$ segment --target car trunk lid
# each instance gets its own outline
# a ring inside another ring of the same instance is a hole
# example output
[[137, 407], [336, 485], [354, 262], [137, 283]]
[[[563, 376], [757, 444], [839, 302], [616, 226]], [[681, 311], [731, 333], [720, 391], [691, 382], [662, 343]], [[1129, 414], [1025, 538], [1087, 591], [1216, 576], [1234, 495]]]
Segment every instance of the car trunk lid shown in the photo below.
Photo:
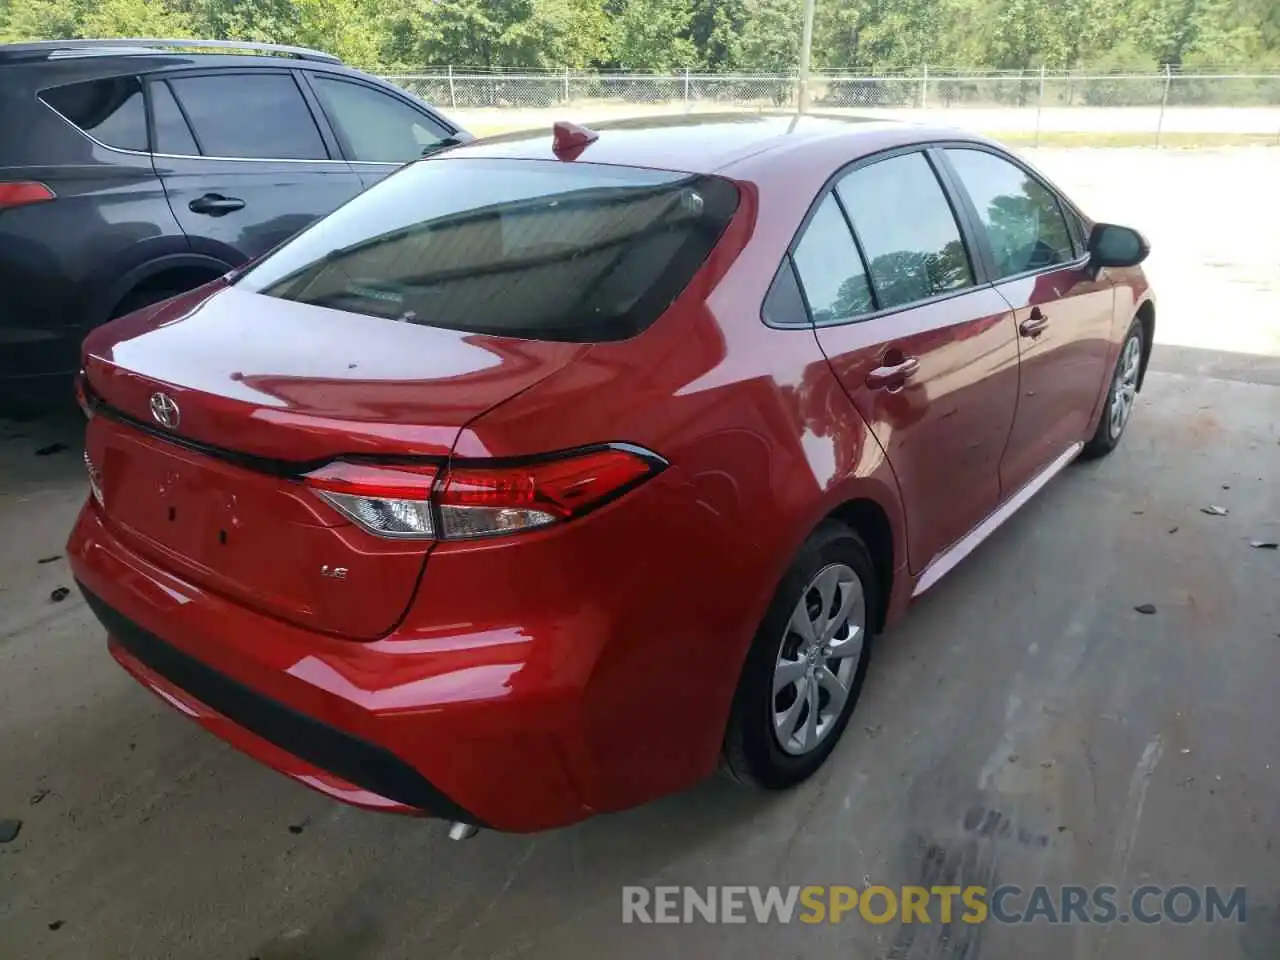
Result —
[[180, 576], [276, 616], [321, 631], [362, 640], [382, 636], [397, 624], [413, 595], [432, 541], [382, 538], [354, 524], [299, 481], [301, 475], [334, 458], [447, 458], [462, 425], [568, 363], [584, 346], [483, 336], [351, 314], [214, 286], [103, 327], [85, 342], [85, 387], [96, 410], [87, 438], [87, 454], [98, 477], [103, 512], [132, 548]]

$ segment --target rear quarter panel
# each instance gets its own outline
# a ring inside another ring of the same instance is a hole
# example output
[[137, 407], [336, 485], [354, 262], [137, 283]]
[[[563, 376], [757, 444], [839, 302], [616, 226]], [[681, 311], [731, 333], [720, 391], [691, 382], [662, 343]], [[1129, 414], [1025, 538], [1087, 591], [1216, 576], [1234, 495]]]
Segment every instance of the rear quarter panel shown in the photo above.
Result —
[[[661, 503], [662, 516], [650, 516], [643, 538], [613, 542], [604, 576], [618, 588], [643, 599], [644, 617], [601, 623], [608, 639], [585, 671], [590, 738], [582, 747], [603, 779], [589, 799], [600, 810], [633, 798], [637, 785], [679, 787], [713, 770], [742, 660], [782, 576], [804, 539], [830, 511], [851, 498], [875, 500], [890, 519], [898, 557], [905, 557], [897, 489], [882, 451], [838, 384], [810, 329], [772, 330], [760, 320], [760, 305], [807, 202], [784, 190], [762, 192], [756, 183], [743, 182], [741, 208], [716, 251], [670, 310], [649, 329], [628, 341], [596, 344], [568, 367], [480, 417], [463, 430], [454, 454], [468, 457], [517, 456], [610, 441], [639, 443], [670, 460], [661, 499], [631, 495], [606, 509], [620, 513]], [[419, 602], [430, 605], [434, 583], [443, 582], [454, 548], [437, 549], [424, 576]], [[663, 703], [662, 717], [637, 723], [636, 705]], [[629, 756], [625, 771], [605, 760], [621, 750]], [[656, 551], [661, 575], [650, 569]]]

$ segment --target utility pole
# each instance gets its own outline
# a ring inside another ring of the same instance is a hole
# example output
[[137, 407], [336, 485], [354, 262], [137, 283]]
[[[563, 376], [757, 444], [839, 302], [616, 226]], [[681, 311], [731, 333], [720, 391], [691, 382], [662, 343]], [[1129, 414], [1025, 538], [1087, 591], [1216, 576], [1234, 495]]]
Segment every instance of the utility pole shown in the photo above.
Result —
[[813, 29], [815, 10], [815, 0], [803, 0], [803, 26], [798, 71], [798, 112], [803, 114], [809, 109], [809, 78]]

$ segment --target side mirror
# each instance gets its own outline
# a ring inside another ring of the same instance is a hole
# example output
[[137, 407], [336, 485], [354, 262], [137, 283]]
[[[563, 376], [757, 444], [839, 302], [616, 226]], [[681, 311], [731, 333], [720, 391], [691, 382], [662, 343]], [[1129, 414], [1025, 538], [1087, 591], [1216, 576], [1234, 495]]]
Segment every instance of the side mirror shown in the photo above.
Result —
[[1099, 269], [1105, 267], [1132, 267], [1144, 262], [1150, 251], [1150, 245], [1144, 236], [1136, 230], [1113, 224], [1099, 223], [1094, 225], [1088, 240], [1088, 249], [1090, 253], [1092, 266]]

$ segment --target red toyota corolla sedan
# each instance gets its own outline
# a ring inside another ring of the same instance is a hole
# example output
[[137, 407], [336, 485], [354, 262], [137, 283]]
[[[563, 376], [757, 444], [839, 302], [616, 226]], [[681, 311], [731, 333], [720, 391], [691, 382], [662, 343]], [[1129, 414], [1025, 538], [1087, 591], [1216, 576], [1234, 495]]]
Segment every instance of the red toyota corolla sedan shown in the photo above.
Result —
[[808, 778], [837, 746], [864, 681], [873, 639], [1076, 456], [1109, 453], [1124, 432], [1151, 348], [1155, 308], [1139, 265], [1149, 247], [1135, 230], [1092, 222], [1028, 164], [978, 136], [891, 123], [738, 115], [621, 123], [594, 132], [572, 127], [476, 142], [407, 167], [241, 272], [96, 330], [84, 344], [82, 387], [91, 493], [69, 542], [73, 570], [119, 661], [141, 683], [239, 749], [316, 789], [358, 806], [449, 818], [462, 836], [474, 825], [528, 832], [627, 807], [692, 784], [722, 764], [739, 780], [773, 790]]

